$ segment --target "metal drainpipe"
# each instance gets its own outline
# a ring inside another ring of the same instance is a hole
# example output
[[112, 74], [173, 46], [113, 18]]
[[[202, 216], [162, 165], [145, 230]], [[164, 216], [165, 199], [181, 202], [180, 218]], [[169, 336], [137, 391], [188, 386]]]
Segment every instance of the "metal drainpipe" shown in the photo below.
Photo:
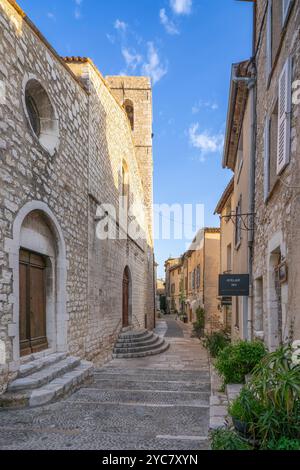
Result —
[[[257, 118], [256, 108], [257, 92], [256, 72], [254, 63], [252, 63], [253, 71], [252, 78], [255, 79], [248, 83], [251, 103], [251, 143], [250, 160], [249, 183], [249, 213], [254, 214], [255, 210], [255, 182], [256, 160], [256, 140]], [[248, 304], [248, 339], [253, 340], [253, 327], [254, 309], [253, 300], [254, 298], [253, 265], [254, 237], [254, 215], [251, 215], [251, 229], [248, 233], [248, 260], [249, 266], [250, 288], [250, 292]]]

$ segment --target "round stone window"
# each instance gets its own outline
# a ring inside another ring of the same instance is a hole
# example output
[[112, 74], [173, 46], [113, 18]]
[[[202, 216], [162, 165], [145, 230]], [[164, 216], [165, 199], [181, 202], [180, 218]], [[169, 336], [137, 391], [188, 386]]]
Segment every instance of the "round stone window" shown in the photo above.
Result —
[[57, 115], [48, 95], [46, 91], [39, 81], [34, 78], [30, 78], [26, 83], [23, 95], [23, 101], [25, 113], [29, 123], [32, 132], [42, 147], [53, 156], [58, 147], [59, 141], [59, 128]]

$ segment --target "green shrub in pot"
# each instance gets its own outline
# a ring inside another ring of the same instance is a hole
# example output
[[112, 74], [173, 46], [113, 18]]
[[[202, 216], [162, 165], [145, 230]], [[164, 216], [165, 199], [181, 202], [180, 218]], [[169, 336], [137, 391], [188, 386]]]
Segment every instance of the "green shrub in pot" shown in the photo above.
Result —
[[215, 366], [219, 373], [224, 378], [224, 384], [235, 383], [244, 383], [246, 375], [252, 372], [255, 367], [267, 353], [265, 347], [262, 342], [256, 341], [252, 342], [246, 341], [240, 341], [224, 348], [218, 355]]
[[220, 352], [227, 346], [230, 344], [230, 338], [229, 334], [225, 331], [217, 331], [219, 332], [214, 332], [210, 334], [205, 335], [205, 338], [203, 342], [204, 345], [208, 350], [210, 354], [213, 358], [217, 357]]

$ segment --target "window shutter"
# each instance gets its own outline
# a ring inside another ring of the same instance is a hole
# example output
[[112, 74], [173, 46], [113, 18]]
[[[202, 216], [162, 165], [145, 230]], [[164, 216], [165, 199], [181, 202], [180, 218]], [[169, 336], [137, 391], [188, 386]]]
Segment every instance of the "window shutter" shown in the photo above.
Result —
[[266, 77], [267, 81], [268, 81], [270, 73], [271, 73], [272, 65], [272, 0], [268, 0], [267, 22], [266, 46]]
[[266, 202], [267, 199], [269, 194], [270, 186], [270, 120], [268, 116], [266, 119], [265, 125], [264, 136], [264, 201]]
[[291, 104], [291, 58], [289, 57], [286, 62], [281, 73], [279, 80], [278, 121], [278, 138], [277, 161], [277, 174], [280, 174], [285, 167], [289, 163], [290, 157], [290, 148]]
[[284, 26], [289, 12], [290, 7], [292, 3], [292, 0], [283, 0], [282, 2], [282, 6], [283, 10], [282, 15], [283, 26]]

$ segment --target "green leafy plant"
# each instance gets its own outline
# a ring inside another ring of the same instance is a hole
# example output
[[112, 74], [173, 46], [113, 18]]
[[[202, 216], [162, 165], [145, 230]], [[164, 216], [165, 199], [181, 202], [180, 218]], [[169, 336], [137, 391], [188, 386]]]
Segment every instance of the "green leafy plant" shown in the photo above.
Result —
[[197, 322], [193, 323], [193, 327], [195, 335], [200, 338], [202, 337], [204, 333], [205, 323], [205, 311], [204, 309], [199, 307], [196, 311], [196, 321]]
[[219, 429], [211, 432], [211, 444], [212, 450], [253, 450], [253, 447], [244, 439], [238, 434], [234, 431], [230, 429]]
[[300, 450], [300, 440], [296, 439], [291, 439], [286, 437], [282, 437], [278, 440], [272, 440], [268, 442], [267, 443], [265, 447], [266, 450], [288, 450], [286, 451], [295, 450]]
[[232, 383], [244, 383], [245, 379], [245, 375], [251, 373], [256, 366], [266, 354], [265, 346], [259, 341], [250, 342], [246, 341], [241, 341], [237, 343], [229, 345], [219, 352], [215, 366], [219, 373], [223, 378], [225, 384]]
[[253, 370], [252, 377], [248, 384], [249, 389], [258, 401], [264, 406], [265, 410], [260, 416], [255, 427], [255, 432], [264, 444], [270, 440], [274, 441], [283, 436], [290, 438], [300, 438], [300, 364], [293, 364], [292, 357], [293, 351], [291, 345], [285, 345], [273, 353], [267, 355]]
[[230, 405], [228, 409], [230, 415], [234, 418], [248, 425], [250, 429], [254, 422], [255, 424], [261, 415], [264, 411], [264, 407], [262, 403], [256, 399], [252, 392], [245, 386], [241, 391], [239, 395]]
[[210, 334], [205, 335], [205, 338], [203, 342], [204, 346], [208, 349], [209, 352], [212, 357], [217, 357], [222, 350], [230, 344], [230, 337], [228, 333], [224, 331], [220, 331], [218, 332], [214, 332]]

